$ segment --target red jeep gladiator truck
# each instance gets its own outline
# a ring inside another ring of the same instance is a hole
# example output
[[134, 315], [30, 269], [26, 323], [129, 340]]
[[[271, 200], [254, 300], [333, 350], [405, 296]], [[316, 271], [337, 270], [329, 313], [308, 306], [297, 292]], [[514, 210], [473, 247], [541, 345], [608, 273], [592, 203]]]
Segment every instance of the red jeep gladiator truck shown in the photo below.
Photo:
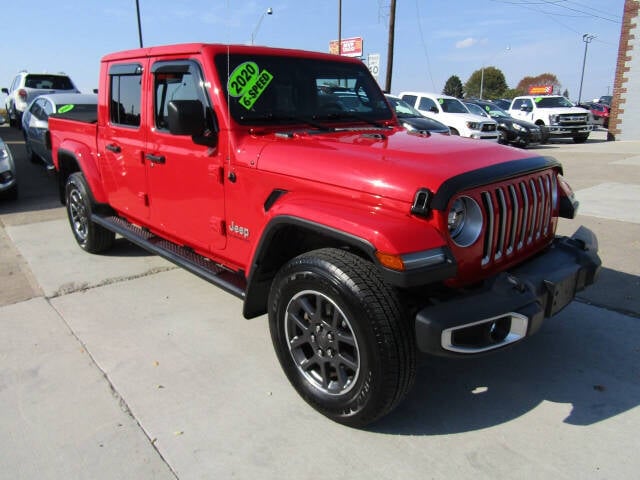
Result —
[[292, 385], [311, 406], [336, 422], [362, 427], [391, 411], [414, 383], [417, 351], [438, 355], [469, 357], [508, 346], [538, 331], [544, 319], [564, 308], [580, 290], [593, 283], [601, 264], [595, 235], [581, 226], [571, 238], [554, 236], [559, 217], [573, 218], [578, 205], [557, 160], [488, 142], [403, 130], [368, 69], [359, 60], [320, 53], [249, 46], [186, 44], [132, 50], [106, 55], [101, 62], [96, 118], [71, 119], [73, 105], [63, 105], [67, 117], [50, 119], [51, 146], [61, 194], [77, 244], [89, 253], [107, 251], [116, 234], [183, 267], [242, 299], [244, 318], [266, 314], [278, 360]]

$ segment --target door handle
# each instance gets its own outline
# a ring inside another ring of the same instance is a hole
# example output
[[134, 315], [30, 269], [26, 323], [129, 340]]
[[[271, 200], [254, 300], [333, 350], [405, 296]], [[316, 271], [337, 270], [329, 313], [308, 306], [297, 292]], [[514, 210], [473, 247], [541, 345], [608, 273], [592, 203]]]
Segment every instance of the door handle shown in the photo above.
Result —
[[121, 150], [120, 146], [113, 144], [107, 144], [105, 148], [110, 151], [116, 153], [120, 153], [121, 151]]
[[145, 154], [145, 158], [154, 163], [163, 164], [165, 163], [165, 157], [161, 155], [159, 156], [151, 154]]

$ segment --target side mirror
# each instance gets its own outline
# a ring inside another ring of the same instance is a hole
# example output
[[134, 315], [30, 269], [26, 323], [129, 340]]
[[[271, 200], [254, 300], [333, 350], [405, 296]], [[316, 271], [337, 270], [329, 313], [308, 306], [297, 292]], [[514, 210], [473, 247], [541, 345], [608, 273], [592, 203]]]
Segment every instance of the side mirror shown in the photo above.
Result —
[[429, 111], [433, 113], [439, 113], [439, 111], [437, 107], [435, 106], [433, 106], [429, 108]]
[[169, 131], [175, 135], [186, 135], [199, 136], [203, 134], [205, 125], [204, 109], [202, 103], [198, 100], [174, 100], [169, 102], [168, 107], [168, 121]]
[[2, 88], [1, 91], [3, 93], [7, 94], [7, 95], [9, 94], [8, 89], [9, 88]]
[[527, 112], [529, 111], [529, 107], [525, 104], [522, 104], [520, 108], [521, 111]]
[[167, 120], [170, 133], [176, 135], [190, 135], [194, 143], [207, 146], [215, 147], [217, 143], [217, 134], [207, 129], [206, 128], [206, 121], [203, 103], [198, 100], [171, 100], [168, 105], [168, 113]]

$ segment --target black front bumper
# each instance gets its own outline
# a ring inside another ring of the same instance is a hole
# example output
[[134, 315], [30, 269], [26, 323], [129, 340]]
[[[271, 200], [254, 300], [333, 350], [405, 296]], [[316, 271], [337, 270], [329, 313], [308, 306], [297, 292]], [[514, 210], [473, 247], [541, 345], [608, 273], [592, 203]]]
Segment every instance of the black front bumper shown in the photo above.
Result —
[[423, 352], [446, 356], [465, 356], [487, 352], [516, 342], [536, 332], [546, 317], [553, 316], [573, 300], [575, 294], [594, 282], [602, 263], [597, 253], [598, 246], [595, 234], [581, 226], [572, 237], [557, 237], [548, 249], [524, 263], [485, 282], [486, 286], [480, 291], [421, 309], [415, 317], [415, 328], [418, 347]]

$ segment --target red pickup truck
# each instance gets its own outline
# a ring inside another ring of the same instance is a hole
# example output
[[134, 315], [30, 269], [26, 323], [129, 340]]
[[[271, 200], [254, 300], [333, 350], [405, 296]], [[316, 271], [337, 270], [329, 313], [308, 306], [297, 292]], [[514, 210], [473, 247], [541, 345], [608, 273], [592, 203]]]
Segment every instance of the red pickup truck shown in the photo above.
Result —
[[181, 266], [244, 300], [243, 314], [248, 319], [267, 313], [274, 349], [288, 379], [307, 402], [330, 419], [352, 426], [363, 426], [385, 415], [400, 402], [414, 382], [417, 352], [467, 357], [508, 346], [538, 331], [545, 317], [553, 316], [573, 299], [576, 292], [593, 283], [600, 266], [595, 235], [581, 226], [572, 237], [555, 237], [558, 217], [574, 218], [577, 204], [556, 160], [487, 142], [404, 131], [375, 81], [360, 60], [319, 53], [248, 46], [186, 44], [133, 50], [107, 55], [101, 61], [98, 108], [94, 119], [71, 119], [73, 105], [65, 105], [66, 118], [50, 118], [51, 149], [72, 231], [80, 247], [93, 254], [108, 250], [117, 234]]

